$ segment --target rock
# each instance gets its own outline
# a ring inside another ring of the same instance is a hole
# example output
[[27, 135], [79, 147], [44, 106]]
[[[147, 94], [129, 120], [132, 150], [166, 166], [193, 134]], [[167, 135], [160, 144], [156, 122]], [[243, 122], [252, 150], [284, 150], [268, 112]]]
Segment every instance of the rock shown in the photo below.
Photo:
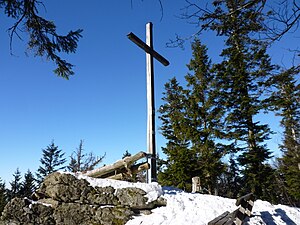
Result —
[[51, 225], [55, 224], [55, 222], [53, 216], [54, 209], [52, 207], [37, 203], [33, 203], [29, 200], [25, 198], [23, 199], [19, 198], [15, 198], [7, 204], [3, 210], [1, 219], [6, 222], [4, 223], [7, 224], [17, 224], [15, 225], [24, 224], [31, 225], [40, 224]]
[[74, 176], [70, 174], [62, 174], [58, 172], [55, 172], [45, 178], [45, 179], [38, 190], [37, 190], [35, 195], [36, 195], [38, 199], [47, 197], [58, 201], [65, 202], [73, 202], [80, 199], [82, 195], [82, 194], [87, 193], [92, 191], [93, 189], [86, 180], [82, 179], [78, 179]]
[[154, 208], [149, 206], [151, 205], [147, 203], [148, 199], [145, 197], [146, 193], [146, 192], [140, 189], [136, 188], [123, 188], [125, 189], [121, 189], [117, 190], [116, 195], [121, 205], [128, 206], [133, 209], [143, 209]]
[[116, 190], [112, 187], [92, 187], [89, 182], [83, 179], [77, 179], [73, 174], [60, 173], [56, 172], [46, 177], [38, 190], [34, 194], [31, 199], [23, 198], [16, 198], [9, 202], [4, 209], [1, 220], [5, 221], [0, 225], [18, 225], [22, 224], [31, 225], [78, 225], [88, 225], [92, 224], [97, 225], [123, 225], [135, 215], [140, 214], [149, 214], [154, 207], [165, 205], [165, 200], [160, 198], [152, 202], [148, 202], [147, 193], [141, 189], [137, 188], [124, 188]]
[[[81, 205], [77, 203], [64, 203], [57, 207], [54, 213], [54, 217], [57, 224], [79, 224], [83, 225], [96, 224], [107, 225], [120, 224], [124, 224], [130, 219], [133, 214], [131, 210], [125, 208], [111, 207], [97, 207], [89, 205]], [[113, 221], [119, 221], [118, 223], [114, 223]]]

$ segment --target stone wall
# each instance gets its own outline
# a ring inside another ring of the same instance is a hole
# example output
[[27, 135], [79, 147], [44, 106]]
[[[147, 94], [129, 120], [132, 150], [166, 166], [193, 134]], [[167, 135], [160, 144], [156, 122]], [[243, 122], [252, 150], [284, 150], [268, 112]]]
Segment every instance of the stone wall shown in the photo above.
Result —
[[56, 172], [46, 177], [40, 188], [34, 193], [31, 199], [25, 198], [15, 198], [7, 204], [2, 214], [0, 225], [17, 225], [21, 224], [32, 225], [83, 225], [122, 225], [132, 218], [132, 216], [151, 212], [150, 210], [156, 207], [166, 205], [166, 203], [161, 197], [149, 203], [146, 195], [147, 193], [141, 189], [130, 187], [115, 190], [112, 186], [104, 187], [92, 187], [89, 182], [84, 179], [77, 179], [74, 175], [61, 173]]

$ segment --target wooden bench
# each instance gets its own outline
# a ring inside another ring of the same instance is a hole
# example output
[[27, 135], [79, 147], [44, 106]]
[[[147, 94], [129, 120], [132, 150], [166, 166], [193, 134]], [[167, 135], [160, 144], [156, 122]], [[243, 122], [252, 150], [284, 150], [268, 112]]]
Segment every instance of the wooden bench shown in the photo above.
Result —
[[242, 224], [246, 217], [250, 217], [251, 216], [251, 212], [254, 204], [254, 194], [250, 193], [237, 199], [236, 204], [239, 208], [233, 212], [231, 213], [227, 211], [222, 214], [214, 219], [207, 224], [209, 225], [242, 225]]

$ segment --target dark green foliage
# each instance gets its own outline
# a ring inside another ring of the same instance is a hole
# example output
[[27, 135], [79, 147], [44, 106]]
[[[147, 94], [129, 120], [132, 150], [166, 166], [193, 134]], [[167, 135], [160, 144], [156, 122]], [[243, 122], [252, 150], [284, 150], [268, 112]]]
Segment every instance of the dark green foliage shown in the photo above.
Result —
[[[191, 150], [192, 154], [190, 164], [194, 159], [197, 167], [189, 168], [189, 173], [197, 172], [207, 187], [215, 184], [224, 168], [220, 160], [223, 155], [231, 152], [237, 154], [237, 160], [240, 168], [235, 167], [223, 174], [223, 181], [230, 186], [227, 191], [221, 190], [226, 195], [235, 196], [247, 192], [253, 192], [257, 197], [272, 200], [277, 198], [268, 195], [270, 188], [274, 188], [272, 181], [274, 177], [274, 170], [266, 163], [271, 157], [271, 153], [265, 143], [269, 138], [270, 130], [267, 124], [262, 124], [255, 120], [257, 115], [266, 109], [262, 101], [265, 93], [266, 81], [271, 77], [275, 67], [271, 64], [269, 55], [267, 53], [267, 44], [254, 37], [263, 31], [262, 23], [264, 16], [261, 12], [263, 1], [254, 1], [249, 4], [242, 0], [237, 1], [231, 0], [218, 0], [212, 2], [211, 10], [200, 10], [196, 15], [203, 30], [215, 31], [218, 36], [222, 36], [225, 41], [225, 46], [221, 53], [222, 61], [211, 66], [206, 54], [206, 50], [197, 40], [193, 45], [193, 58], [187, 68], [194, 73], [186, 76], [188, 89], [184, 90], [174, 83], [166, 87], [167, 91], [163, 100], [168, 103], [161, 108], [162, 132], [169, 142], [164, 150], [166, 155], [170, 155], [170, 149], [179, 149], [187, 154]], [[219, 142], [223, 140], [229, 142], [229, 146], [222, 146]], [[174, 162], [167, 158], [166, 163]], [[239, 170], [238, 174], [233, 170]], [[207, 179], [211, 176], [213, 180]]]
[[216, 138], [222, 138], [221, 134], [222, 126], [223, 107], [218, 103], [217, 99], [214, 75], [211, 70], [211, 62], [207, 55], [207, 48], [196, 39], [192, 45], [193, 57], [188, 65], [187, 65], [190, 72], [186, 77], [187, 85], [187, 104], [186, 108], [188, 121], [189, 121], [188, 129], [189, 139], [191, 143], [191, 149], [195, 154], [197, 162], [196, 174], [200, 177], [201, 185], [207, 188], [210, 194], [217, 191], [217, 181], [224, 170], [224, 166], [221, 159], [225, 152], [221, 151], [225, 148], [218, 148], [221, 146], [216, 143]]
[[55, 22], [47, 20], [39, 15], [40, 8], [44, 9], [44, 5], [42, 1], [30, 0], [0, 0], [0, 8], [4, 10], [5, 15], [15, 20], [14, 25], [9, 29], [11, 50], [12, 50], [12, 42], [14, 37], [16, 36], [20, 38], [19, 32], [25, 32], [29, 34], [28, 48], [34, 51], [34, 56], [44, 56], [48, 59], [52, 60], [58, 67], [53, 71], [59, 76], [69, 80], [69, 76], [75, 73], [72, 71], [73, 65], [62, 59], [58, 54], [62, 52], [69, 53], [75, 53], [78, 41], [81, 36], [82, 30], [71, 31], [66, 35], [57, 34]]
[[78, 148], [73, 153], [70, 158], [71, 158], [69, 165], [68, 164], [67, 169], [71, 172], [81, 172], [85, 171], [92, 170], [100, 163], [101, 163], [105, 155], [104, 156], [96, 157], [91, 151], [89, 154], [85, 154], [84, 152], [83, 145], [83, 140], [80, 140], [80, 143]]
[[159, 111], [161, 115], [159, 117], [162, 122], [161, 131], [163, 136], [167, 139], [167, 143], [166, 147], [162, 149], [164, 154], [167, 156], [167, 160], [162, 163], [165, 164], [161, 167], [161, 171], [158, 175], [159, 182], [163, 185], [173, 186], [187, 190], [191, 190], [191, 180], [194, 169], [190, 168], [196, 164], [193, 161], [195, 157], [188, 147], [189, 143], [187, 128], [188, 126], [185, 109], [186, 105], [186, 99], [183, 88], [179, 84], [175, 77], [165, 84], [165, 90], [163, 100], [166, 103], [160, 107]]
[[[270, 58], [266, 52], [266, 44], [254, 38], [253, 34], [258, 35], [263, 29], [260, 22], [263, 18], [263, 14], [260, 11], [261, 1], [253, 2], [245, 7], [245, 1], [221, 0], [219, 1], [214, 1], [214, 11], [211, 13], [206, 13], [202, 20], [205, 27], [210, 30], [216, 31], [217, 35], [222, 36], [226, 39], [224, 48], [221, 54], [223, 58], [222, 62], [214, 66], [216, 77], [217, 86], [219, 87], [220, 103], [226, 107], [225, 122], [226, 120], [226, 127], [225, 131], [229, 140], [233, 140], [237, 144], [237, 148], [241, 153], [238, 158], [238, 162], [242, 166], [243, 186], [249, 191], [253, 192], [257, 197], [261, 198], [266, 190], [262, 190], [264, 185], [263, 183], [268, 175], [268, 168], [264, 163], [271, 157], [271, 153], [266, 147], [264, 143], [269, 137], [270, 131], [267, 125], [254, 121], [255, 116], [263, 110], [261, 99], [264, 88], [264, 83], [271, 74], [274, 68], [270, 62]], [[208, 22], [213, 19], [213, 23]]]
[[40, 161], [42, 165], [41, 166], [40, 165], [36, 174], [38, 183], [41, 183], [46, 176], [52, 173], [65, 168], [66, 167], [62, 165], [67, 161], [64, 157], [65, 153], [58, 149], [58, 145], [56, 147], [53, 141], [52, 142], [46, 149], [42, 149], [43, 154], [42, 155], [42, 159], [41, 157]]
[[211, 72], [211, 64], [208, 58], [206, 47], [201, 44], [199, 40], [195, 40], [192, 45], [193, 57], [188, 66], [190, 73], [185, 77], [187, 82], [187, 89], [183, 89], [174, 78], [164, 86], [166, 90], [163, 100], [166, 102], [160, 109], [162, 124], [162, 133], [168, 141], [167, 146], [162, 150], [167, 156], [167, 160], [163, 163], [164, 165], [159, 176], [159, 180], [167, 185], [172, 185], [183, 189], [190, 190], [192, 177], [199, 176], [201, 181], [201, 185], [207, 189], [210, 194], [216, 193], [218, 180], [222, 173], [225, 167], [221, 161], [221, 158], [224, 154], [219, 146], [214, 140], [221, 135], [221, 121], [223, 113], [222, 107], [215, 101], [215, 93], [213, 84], [214, 80], [214, 76]]
[[300, 192], [299, 194], [300, 186], [300, 99], [300, 84], [296, 82], [295, 76], [299, 74], [300, 68], [293, 67], [284, 71], [275, 77], [271, 82], [274, 88], [277, 88], [272, 94], [268, 101], [272, 109], [276, 111], [278, 116], [282, 118], [280, 123], [284, 130], [283, 135], [283, 142], [280, 146], [283, 153], [282, 157], [278, 159], [279, 161], [279, 167], [280, 173], [285, 183], [288, 192], [291, 197], [291, 201], [298, 206], [300, 206]]
[[5, 186], [5, 184], [0, 177], [0, 215], [4, 208], [7, 203], [7, 194]]
[[10, 183], [10, 189], [7, 190], [7, 194], [8, 200], [9, 201], [16, 197], [21, 197], [21, 192], [22, 184], [21, 180], [22, 178], [21, 173], [18, 168], [17, 169], [13, 175], [13, 179]]
[[237, 198], [241, 189], [241, 184], [242, 180], [240, 174], [240, 170], [239, 170], [237, 162], [233, 154], [231, 154], [226, 171], [222, 174], [219, 185], [219, 195], [222, 196], [230, 198]]
[[34, 176], [30, 170], [29, 170], [25, 173], [24, 178], [24, 180], [21, 185], [21, 188], [20, 193], [22, 197], [31, 197], [36, 188], [35, 182], [36, 180]]

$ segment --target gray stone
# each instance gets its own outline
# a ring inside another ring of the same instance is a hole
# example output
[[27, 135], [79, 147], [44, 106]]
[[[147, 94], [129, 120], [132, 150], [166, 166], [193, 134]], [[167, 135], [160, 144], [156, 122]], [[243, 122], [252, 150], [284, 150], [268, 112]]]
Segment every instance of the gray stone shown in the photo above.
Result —
[[15, 225], [24, 224], [30, 225], [39, 224], [51, 225], [55, 224], [55, 222], [52, 215], [53, 213], [53, 209], [52, 207], [44, 206], [46, 205], [36, 203], [34, 204], [29, 200], [27, 199], [15, 198], [7, 204], [3, 210], [1, 219], [6, 222], [4, 223], [7, 224], [17, 224]]
[[137, 188], [124, 188], [122, 189], [118, 189], [116, 193], [116, 195], [121, 205], [125, 206], [129, 206], [130, 208], [137, 209], [147, 209], [149, 204], [147, 204], [148, 199], [145, 197], [146, 193], [145, 191]]
[[71, 174], [57, 173], [53, 173], [45, 178], [39, 189], [32, 196], [33, 200], [16, 198], [9, 202], [5, 207], [1, 218], [4, 222], [0, 221], [0, 225], [18, 225], [22, 224], [31, 225], [92, 225], [124, 225], [133, 215], [146, 214], [150, 214], [153, 207], [161, 206], [166, 204], [165, 200], [161, 198], [149, 203], [145, 196], [146, 192], [137, 188], [125, 188], [116, 190], [112, 187], [92, 187], [85, 179], [78, 179]]

